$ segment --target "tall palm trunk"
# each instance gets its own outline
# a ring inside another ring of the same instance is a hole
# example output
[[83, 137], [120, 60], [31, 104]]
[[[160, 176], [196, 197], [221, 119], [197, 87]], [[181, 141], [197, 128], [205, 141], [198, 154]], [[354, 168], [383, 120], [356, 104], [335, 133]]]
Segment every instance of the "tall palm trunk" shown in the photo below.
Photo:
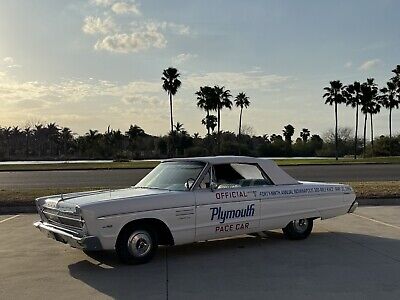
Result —
[[392, 107], [390, 107], [389, 112], [389, 151], [391, 157], [392, 154]]
[[239, 126], [239, 138], [241, 134], [241, 130], [242, 118], [242, 114], [243, 108], [242, 106], [240, 111]]
[[173, 132], [173, 110], [172, 97], [172, 93], [169, 93], [170, 109], [170, 119], [171, 131], [171, 135]]
[[359, 106], [357, 103], [356, 108], [356, 116], [355, 133], [354, 150], [354, 159], [357, 159], [357, 152], [358, 136], [358, 118], [359, 120], [358, 115], [359, 111], [358, 106]]
[[[170, 148], [168, 152], [169, 152], [169, 156], [172, 157], [174, 156], [175, 148], [175, 139], [174, 132], [173, 127], [174, 129], [173, 120], [173, 108], [172, 93], [169, 92], [170, 110], [170, 114], [171, 138], [171, 143]], [[176, 153], [175, 154], [176, 156]]]
[[206, 110], [207, 114], [206, 121], [207, 133], [209, 137], [210, 134], [210, 128], [208, 123], [209, 121], [209, 110]]
[[337, 161], [338, 159], [338, 117], [337, 106], [337, 102], [335, 102], [335, 157]]
[[218, 154], [220, 153], [221, 147], [220, 148], [221, 141], [220, 126], [221, 121], [219, 120], [221, 119], [220, 114], [220, 108], [218, 107], [217, 111], [218, 119], [217, 126], [218, 126], [217, 130], [218, 140]]
[[365, 159], [366, 155], [366, 130], [367, 118], [368, 114], [366, 113], [365, 113], [364, 124], [363, 139], [363, 156]]
[[29, 140], [28, 136], [26, 136], [25, 149], [25, 157], [27, 158], [29, 155]]
[[242, 115], [243, 107], [241, 106], [240, 114], [239, 123], [238, 141], [239, 147], [239, 155], [241, 155], [241, 144], [240, 146], [241, 140], [241, 129], [242, 119]]
[[218, 127], [217, 128], [218, 136], [220, 132], [220, 109], [218, 106], [217, 113], [218, 120], [217, 125]]
[[374, 114], [370, 113], [370, 117], [371, 133], [371, 142], [372, 152], [372, 156], [374, 156], [374, 141], [373, 126], [373, 115]]

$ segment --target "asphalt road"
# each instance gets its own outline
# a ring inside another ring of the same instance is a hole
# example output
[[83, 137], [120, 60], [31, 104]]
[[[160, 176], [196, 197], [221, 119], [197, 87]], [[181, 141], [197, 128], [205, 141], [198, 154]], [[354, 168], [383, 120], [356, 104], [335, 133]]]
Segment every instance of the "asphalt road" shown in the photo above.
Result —
[[[147, 174], [150, 170], [136, 169], [122, 169], [118, 170], [101, 170], [79, 171], [38, 171], [0, 172], [0, 188], [24, 189], [37, 188], [68, 187], [90, 187], [94, 186], [105, 187], [124, 187], [136, 184], [139, 180]], [[362, 165], [325, 165], [291, 166], [282, 168], [295, 178], [301, 180], [312, 181], [335, 182], [358, 181], [377, 181], [400, 180], [400, 164], [387, 165], [381, 164]]]
[[316, 221], [313, 232], [308, 239], [301, 241], [291, 241], [284, 239], [280, 231], [272, 232], [264, 239], [247, 236], [161, 249], [151, 263], [138, 266], [126, 266], [119, 263], [113, 253], [103, 253], [88, 257], [82, 252], [47, 238], [32, 226], [32, 222], [37, 219], [37, 215], [0, 216], [0, 299], [190, 299], [396, 299], [400, 299], [400, 206], [394, 207], [360, 207], [355, 213], [323, 221]]

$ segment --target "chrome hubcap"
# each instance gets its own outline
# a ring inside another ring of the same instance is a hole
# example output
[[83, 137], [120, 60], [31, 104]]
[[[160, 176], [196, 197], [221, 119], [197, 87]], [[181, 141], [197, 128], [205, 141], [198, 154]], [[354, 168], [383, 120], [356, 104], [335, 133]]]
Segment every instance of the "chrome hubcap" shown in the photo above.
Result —
[[129, 237], [128, 242], [128, 248], [131, 254], [136, 257], [140, 257], [144, 256], [149, 253], [152, 247], [152, 241], [150, 236], [147, 232], [143, 231], [136, 231]]
[[293, 225], [295, 230], [300, 233], [301, 233], [305, 232], [308, 226], [308, 220], [306, 219], [301, 219], [293, 221]]

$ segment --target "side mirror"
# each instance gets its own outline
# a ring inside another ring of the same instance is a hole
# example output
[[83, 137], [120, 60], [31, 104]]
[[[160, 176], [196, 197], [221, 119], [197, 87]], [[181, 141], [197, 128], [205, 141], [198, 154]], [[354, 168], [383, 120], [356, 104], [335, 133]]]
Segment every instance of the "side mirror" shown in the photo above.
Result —
[[218, 184], [214, 182], [212, 182], [211, 181], [210, 186], [211, 191], [213, 191], [218, 188]]

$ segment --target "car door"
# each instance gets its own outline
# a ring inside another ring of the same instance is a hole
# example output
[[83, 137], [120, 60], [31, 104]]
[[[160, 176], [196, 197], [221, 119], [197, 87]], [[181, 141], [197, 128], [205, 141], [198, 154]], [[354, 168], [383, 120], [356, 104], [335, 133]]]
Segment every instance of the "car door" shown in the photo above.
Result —
[[238, 185], [227, 185], [211, 186], [214, 184], [213, 179], [215, 175], [214, 167], [210, 167], [199, 186], [195, 188], [196, 210], [196, 228], [195, 239], [198, 241], [250, 233], [259, 231], [260, 209], [260, 201], [257, 190], [254, 186], [243, 187]]

